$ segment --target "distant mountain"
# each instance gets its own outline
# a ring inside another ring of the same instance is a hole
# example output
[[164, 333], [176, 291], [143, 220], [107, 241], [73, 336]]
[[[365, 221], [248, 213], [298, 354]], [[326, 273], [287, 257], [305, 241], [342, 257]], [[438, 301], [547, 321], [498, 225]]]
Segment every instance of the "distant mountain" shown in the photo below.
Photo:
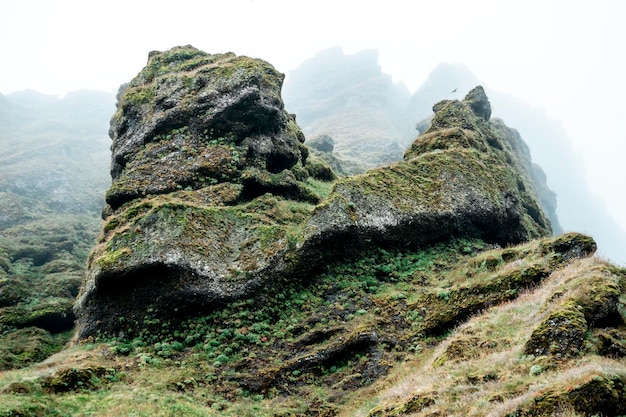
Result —
[[51, 95], [42, 93], [31, 89], [28, 89], [8, 94], [7, 97], [12, 103], [23, 108], [28, 108], [30, 109], [44, 107], [52, 105], [60, 101], [59, 97], [55, 95]]
[[[87, 255], [93, 245], [101, 223], [100, 212], [104, 203], [103, 194], [109, 183], [110, 141], [108, 137], [108, 122], [115, 109], [115, 98], [113, 94], [89, 91], [74, 92], [61, 99], [29, 90], [0, 97], [0, 347], [0, 369], [21, 366], [33, 360], [40, 360], [63, 341], [62, 335], [73, 327], [72, 305], [83, 277]], [[17, 354], [22, 343], [35, 350], [27, 354]], [[39, 330], [30, 331], [33, 326]]]
[[296, 114], [298, 123], [307, 137], [311, 138], [322, 135], [329, 135], [335, 142], [335, 155], [344, 160], [350, 174], [401, 159], [405, 148], [415, 136], [412, 119], [406, 108], [410, 95], [408, 88], [402, 83], [394, 83], [390, 75], [382, 72], [378, 62], [378, 52], [374, 50], [365, 50], [352, 55], [345, 55], [340, 47], [320, 52], [290, 73], [284, 85], [283, 94], [287, 110]]

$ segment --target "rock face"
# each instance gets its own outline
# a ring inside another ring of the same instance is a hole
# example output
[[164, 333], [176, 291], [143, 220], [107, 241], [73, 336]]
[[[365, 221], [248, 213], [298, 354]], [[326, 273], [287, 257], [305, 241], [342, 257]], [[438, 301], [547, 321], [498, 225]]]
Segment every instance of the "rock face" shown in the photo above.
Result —
[[464, 101], [439, 102], [435, 107], [437, 114], [429, 131], [412, 145], [402, 162], [339, 181], [326, 201], [316, 206], [320, 199], [312, 185], [336, 179], [323, 160], [310, 157], [295, 119], [284, 110], [280, 95], [282, 76], [265, 62], [231, 54], [210, 55], [188, 46], [151, 54], [147, 65], [119, 94], [118, 110], [111, 122], [113, 183], [107, 194], [106, 220], [100, 242], [90, 256], [88, 277], [75, 306], [80, 339], [100, 333], [113, 334], [140, 326], [147, 312], [157, 318], [206, 312], [259, 291], [270, 291], [274, 286], [306, 281], [310, 273], [329, 262], [355, 256], [366, 247], [415, 248], [459, 237], [476, 238], [504, 245], [550, 234], [550, 226], [535, 201], [524, 152], [514, 135], [499, 121], [487, 121], [489, 103], [480, 86]]
[[519, 135], [499, 120], [488, 121], [490, 105], [481, 87], [475, 87], [463, 101], [441, 101], [434, 106], [435, 115], [430, 129], [417, 139], [407, 151], [403, 161], [390, 166], [371, 170], [365, 174], [340, 180], [326, 202], [318, 207], [307, 224], [304, 239], [325, 249], [319, 256], [325, 258], [332, 247], [338, 252], [345, 252], [348, 246], [358, 251], [363, 249], [354, 244], [346, 245], [346, 241], [388, 246], [420, 246], [454, 237], [477, 237], [503, 245], [520, 242], [551, 233], [550, 225], [536, 201], [531, 173], [530, 156]]
[[[284, 268], [284, 254], [292, 244], [290, 224], [296, 223], [307, 205], [318, 201], [318, 197], [307, 189], [302, 181], [309, 176], [305, 166], [308, 151], [302, 144], [304, 137], [292, 117], [284, 109], [280, 94], [283, 76], [265, 61], [227, 54], [211, 55], [188, 46], [150, 54], [147, 66], [118, 94], [117, 111], [111, 121], [113, 182], [106, 195], [105, 224], [102, 239], [90, 258], [89, 275], [75, 308], [79, 318], [79, 333], [82, 337], [115, 329], [118, 323], [107, 314], [112, 309], [129, 318], [148, 306], [168, 312], [198, 308], [231, 299], [253, 290], [273, 277]], [[250, 200], [268, 193], [303, 203], [299, 206], [276, 198]]]

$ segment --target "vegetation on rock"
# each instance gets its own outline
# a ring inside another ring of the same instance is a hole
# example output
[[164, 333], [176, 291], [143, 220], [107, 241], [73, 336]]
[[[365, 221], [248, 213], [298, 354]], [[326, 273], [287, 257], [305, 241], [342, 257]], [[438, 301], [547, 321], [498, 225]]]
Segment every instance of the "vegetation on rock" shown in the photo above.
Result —
[[154, 309], [164, 315], [182, 315], [213, 308], [285, 279], [295, 270], [291, 258], [302, 224], [327, 188], [320, 183], [336, 178], [329, 167], [319, 159], [308, 160], [309, 152], [303, 144], [304, 137], [292, 116], [284, 110], [280, 92], [283, 76], [266, 62], [232, 54], [211, 55], [187, 46], [150, 54], [147, 66], [119, 93], [116, 113], [111, 122], [113, 182], [107, 193], [106, 221], [102, 238], [90, 257], [88, 278], [75, 307], [79, 320], [79, 337], [118, 332], [119, 321], [108, 313], [113, 307], [131, 323], [141, 324], [146, 310]]

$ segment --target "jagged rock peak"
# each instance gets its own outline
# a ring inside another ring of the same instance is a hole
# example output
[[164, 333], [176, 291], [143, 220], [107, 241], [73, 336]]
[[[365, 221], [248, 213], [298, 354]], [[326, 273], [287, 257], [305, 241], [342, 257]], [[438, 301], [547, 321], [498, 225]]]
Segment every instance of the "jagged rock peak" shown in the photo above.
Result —
[[472, 109], [477, 116], [481, 117], [485, 120], [489, 120], [491, 116], [491, 106], [488, 98], [486, 95], [482, 86], [477, 86], [469, 92], [466, 96], [464, 100]]

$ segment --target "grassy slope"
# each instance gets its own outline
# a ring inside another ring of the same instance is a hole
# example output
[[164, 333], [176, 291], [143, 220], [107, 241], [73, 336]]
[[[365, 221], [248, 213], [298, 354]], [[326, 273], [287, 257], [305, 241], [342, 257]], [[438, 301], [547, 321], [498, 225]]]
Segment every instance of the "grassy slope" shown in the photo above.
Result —
[[550, 250], [561, 241], [546, 239], [514, 248], [488, 250], [481, 242], [461, 241], [411, 253], [379, 251], [347, 265], [331, 266], [307, 285], [241, 301], [203, 317], [178, 323], [158, 322], [132, 339], [100, 340], [74, 346], [35, 366], [1, 374], [0, 415], [253, 415], [424, 415], [548, 415], [558, 407], [572, 409], [577, 403], [570, 398], [585, 398], [595, 381], [626, 380], [626, 363], [619, 357], [603, 355], [602, 333], [624, 332], [623, 318], [588, 323], [583, 342], [576, 351], [535, 356], [524, 352], [527, 342], [545, 319], [562, 307], [574, 303], [591, 315], [617, 291], [622, 298], [626, 273], [595, 258], [571, 260]]

